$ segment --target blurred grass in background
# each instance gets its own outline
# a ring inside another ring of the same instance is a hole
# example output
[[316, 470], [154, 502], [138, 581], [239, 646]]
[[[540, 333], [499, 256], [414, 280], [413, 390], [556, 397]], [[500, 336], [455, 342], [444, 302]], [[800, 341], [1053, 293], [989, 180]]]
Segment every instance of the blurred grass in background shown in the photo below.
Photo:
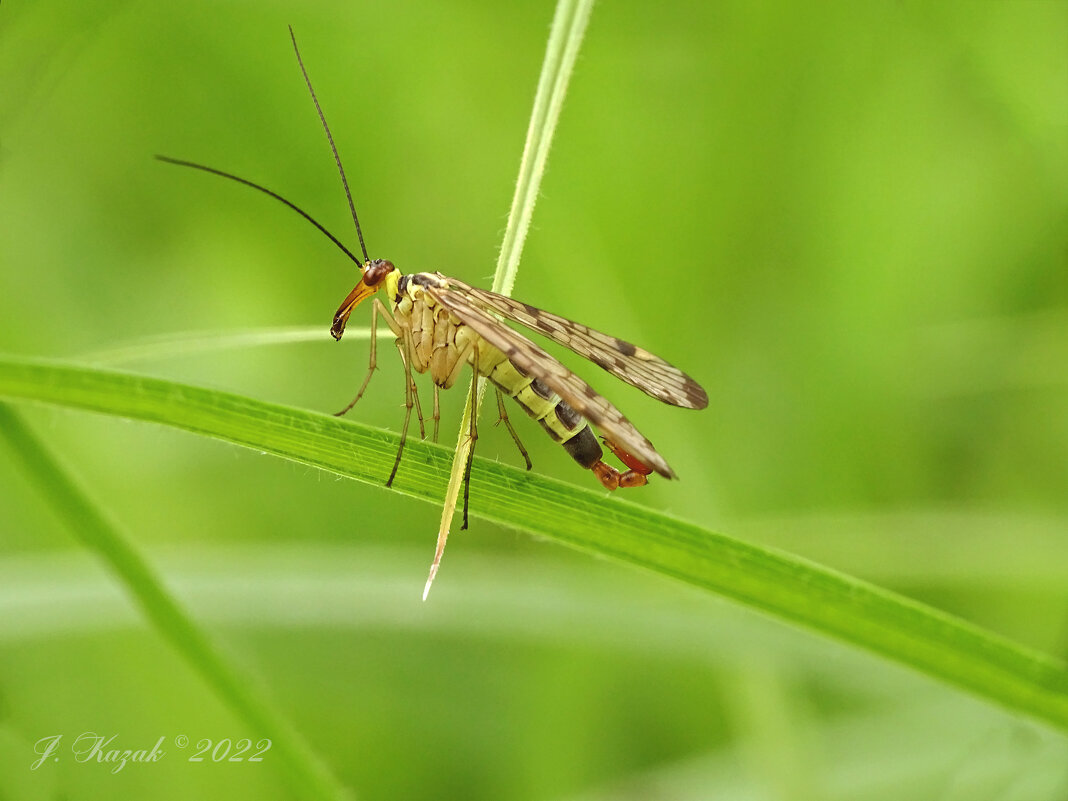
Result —
[[[708, 412], [671, 410], [594, 371], [584, 371], [659, 447], [683, 480], [655, 483], [631, 499], [873, 580], [1057, 655], [1068, 648], [1068, 5], [1036, 2], [943, 4], [672, 4], [604, 3], [596, 8], [561, 121], [515, 296], [642, 344], [688, 370], [710, 390]], [[360, 797], [605, 798], [624, 795], [689, 798], [1062, 798], [1068, 791], [1065, 742], [901, 670], [673, 586], [481, 524], [454, 538], [429, 605], [419, 603], [438, 512], [375, 489], [174, 431], [50, 409], [28, 409], [32, 421], [136, 542], [155, 555], [180, 596], [269, 684], [283, 707]], [[437, 4], [38, 4], [0, 7], [0, 351], [71, 358], [168, 333], [322, 324], [322, 341], [129, 363], [131, 369], [329, 412], [345, 404], [364, 374], [366, 342], [329, 340], [329, 317], [356, 279], [353, 267], [297, 216], [242, 188], [153, 162], [156, 151], [219, 166], [279, 190], [351, 242], [340, 186], [286, 37], [291, 22], [343, 156], [372, 255], [486, 285], [493, 270], [552, 11], [551, 5]], [[269, 765], [190, 765], [176, 760], [111, 774], [69, 762], [29, 773], [33, 741], [53, 733], [114, 732], [134, 746], [160, 736], [251, 737], [137, 618], [6, 459], [1, 460], [0, 791], [13, 798], [285, 797]], [[356, 414], [373, 425], [400, 426], [402, 376], [388, 357]], [[519, 419], [536, 470], [589, 483], [564, 452]], [[517, 461], [508, 435], [496, 430], [478, 441], [482, 454]], [[461, 393], [451, 393], [444, 420], [459, 420]]]

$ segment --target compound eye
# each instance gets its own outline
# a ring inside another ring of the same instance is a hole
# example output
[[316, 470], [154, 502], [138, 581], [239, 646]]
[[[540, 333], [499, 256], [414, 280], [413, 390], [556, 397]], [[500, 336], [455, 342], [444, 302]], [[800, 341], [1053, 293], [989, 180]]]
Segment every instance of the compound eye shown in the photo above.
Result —
[[374, 260], [369, 263], [364, 272], [363, 279], [364, 284], [370, 287], [377, 286], [385, 277], [389, 273], [395, 269], [393, 263], [387, 260]]

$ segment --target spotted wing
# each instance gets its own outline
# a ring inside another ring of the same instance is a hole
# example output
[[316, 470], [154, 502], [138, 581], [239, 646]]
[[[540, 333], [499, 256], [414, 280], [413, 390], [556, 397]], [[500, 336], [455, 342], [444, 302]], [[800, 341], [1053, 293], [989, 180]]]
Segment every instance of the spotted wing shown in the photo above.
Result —
[[648, 439], [643, 436], [623, 414], [578, 376], [528, 338], [508, 327], [470, 300], [462, 290], [441, 285], [433, 286], [425, 285], [425, 290], [442, 306], [451, 312], [489, 343], [504, 353], [510, 361], [525, 373], [542, 381], [605, 436], [664, 477], [674, 478], [675, 474]]
[[591, 361], [618, 378], [640, 389], [647, 394], [663, 402], [684, 408], [701, 409], [707, 406], [708, 400], [706, 392], [694, 379], [652, 353], [621, 339], [604, 334], [581, 324], [499, 294], [471, 286], [450, 277], [446, 279], [450, 286], [464, 293], [479, 305], [536, 331]]

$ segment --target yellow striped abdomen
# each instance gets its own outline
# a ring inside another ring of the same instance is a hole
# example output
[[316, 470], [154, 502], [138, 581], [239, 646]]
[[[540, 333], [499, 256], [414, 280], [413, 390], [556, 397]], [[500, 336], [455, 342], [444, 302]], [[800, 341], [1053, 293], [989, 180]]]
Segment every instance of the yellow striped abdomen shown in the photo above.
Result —
[[585, 468], [589, 468], [601, 459], [603, 452], [587, 421], [537, 378], [527, 375], [509, 360], [503, 353], [480, 338], [478, 349], [478, 371], [516, 401], [533, 419], [537, 420], [552, 438], [563, 446], [574, 459]]

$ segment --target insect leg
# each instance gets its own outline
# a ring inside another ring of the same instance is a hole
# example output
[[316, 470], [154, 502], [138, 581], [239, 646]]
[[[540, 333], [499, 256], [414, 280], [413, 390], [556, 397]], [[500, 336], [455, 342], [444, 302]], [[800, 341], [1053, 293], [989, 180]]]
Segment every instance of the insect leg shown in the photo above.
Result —
[[477, 341], [473, 341], [472, 346], [472, 365], [475, 377], [470, 395], [471, 399], [469, 414], [470, 420], [470, 428], [469, 432], [470, 444], [464, 477], [464, 501], [462, 530], [466, 530], [468, 526], [468, 517], [470, 486], [470, 476], [473, 460], [475, 445], [478, 437], [477, 432], [477, 408], [476, 399], [478, 394], [477, 389], [477, 383], [479, 375], [478, 368], [478, 358], [479, 354]]
[[426, 436], [422, 411], [418, 392], [418, 388], [414, 381], [414, 377], [409, 370], [409, 375], [411, 378], [411, 389], [414, 401], [414, 405], [420, 429], [420, 438], [425, 440]]
[[433, 384], [433, 442], [437, 443], [439, 430], [440, 416], [439, 393], [439, 388], [437, 384]]
[[520, 440], [517, 433], [511, 423], [506, 410], [501, 390], [495, 387], [499, 414], [499, 418], [497, 423], [504, 422], [505, 425], [526, 463], [526, 470], [532, 470], [532, 463], [527, 451]]
[[397, 473], [402, 456], [406, 440], [407, 432], [414, 403], [413, 399], [415, 386], [411, 371], [410, 361], [411, 345], [410, 333], [405, 329], [396, 343], [405, 369], [405, 416], [400, 436], [400, 442], [393, 467], [385, 486], [390, 488]]
[[367, 374], [354, 398], [342, 409], [333, 415], [339, 417], [344, 415], [353, 408], [362, 396], [367, 387], [376, 368], [377, 321], [377, 306], [372, 303], [372, 311], [370, 333], [369, 365]]
[[353, 408], [363, 395], [377, 367], [376, 355], [377, 335], [377, 319], [380, 308], [388, 324], [395, 334], [400, 335], [397, 325], [379, 299], [375, 298], [372, 307], [370, 334], [370, 351], [368, 372], [353, 400], [345, 407], [333, 415], [341, 417]]

